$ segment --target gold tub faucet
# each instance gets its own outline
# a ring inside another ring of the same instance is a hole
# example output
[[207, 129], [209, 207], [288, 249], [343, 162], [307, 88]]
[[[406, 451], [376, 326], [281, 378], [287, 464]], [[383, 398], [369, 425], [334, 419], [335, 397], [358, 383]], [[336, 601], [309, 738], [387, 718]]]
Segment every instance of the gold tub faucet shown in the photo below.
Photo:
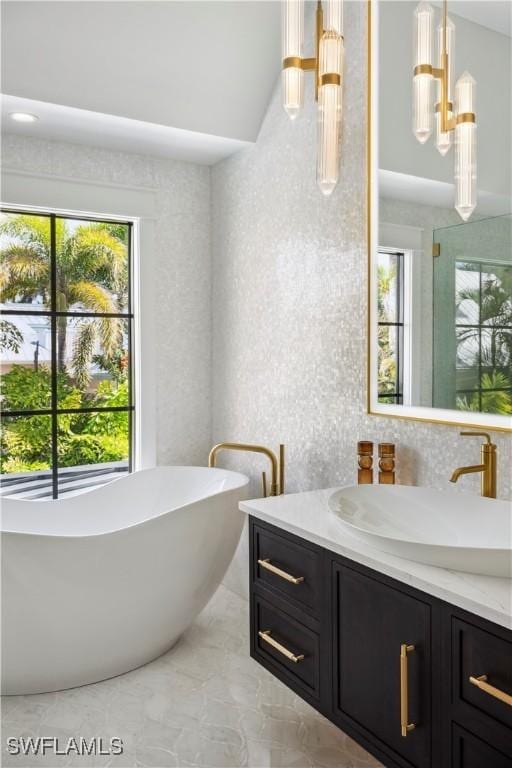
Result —
[[481, 463], [477, 465], [464, 466], [455, 469], [451, 476], [450, 481], [454, 483], [464, 474], [481, 473], [481, 494], [483, 497], [496, 498], [497, 473], [497, 446], [491, 440], [489, 434], [482, 432], [470, 432], [460, 432], [461, 436], [472, 436], [485, 438], [485, 442], [481, 446]]
[[[285, 446], [280, 443], [279, 450], [279, 461], [273, 451], [263, 445], [258, 445], [226, 442], [215, 445], [210, 451], [208, 463], [208, 467], [215, 467], [217, 453], [222, 450], [229, 450], [260, 453], [266, 455], [271, 463], [271, 469], [270, 496], [276, 496], [284, 493], [284, 467], [285, 463], [284, 452]], [[263, 496], [267, 497], [267, 492], [266, 473], [262, 471], [262, 478]]]

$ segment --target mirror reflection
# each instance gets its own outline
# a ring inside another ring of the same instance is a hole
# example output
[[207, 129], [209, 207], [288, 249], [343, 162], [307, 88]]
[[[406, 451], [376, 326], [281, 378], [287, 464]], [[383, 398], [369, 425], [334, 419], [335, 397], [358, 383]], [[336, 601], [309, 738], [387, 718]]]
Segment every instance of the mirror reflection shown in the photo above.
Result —
[[378, 122], [378, 225], [372, 253], [374, 340], [372, 369], [373, 402], [399, 412], [398, 406], [422, 407], [508, 416], [512, 414], [512, 306], [511, 73], [510, 3], [491, 0], [420, 3], [403, 0], [380, 0], [377, 4], [377, 58]]

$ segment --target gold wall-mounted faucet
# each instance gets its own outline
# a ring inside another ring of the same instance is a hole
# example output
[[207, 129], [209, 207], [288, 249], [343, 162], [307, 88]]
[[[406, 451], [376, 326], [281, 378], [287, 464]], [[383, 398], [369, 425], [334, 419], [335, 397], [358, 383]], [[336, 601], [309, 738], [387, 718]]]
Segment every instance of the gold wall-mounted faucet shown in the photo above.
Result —
[[451, 476], [450, 481], [454, 483], [464, 474], [481, 473], [481, 494], [483, 497], [496, 498], [497, 475], [497, 446], [491, 440], [489, 434], [481, 432], [470, 432], [460, 432], [461, 436], [472, 436], [485, 438], [485, 442], [481, 446], [481, 463], [478, 465], [465, 466], [455, 469]]
[[[284, 493], [284, 475], [285, 455], [284, 457], [285, 446], [280, 443], [279, 450], [279, 461], [273, 451], [266, 447], [261, 445], [246, 444], [240, 443], [230, 443], [229, 442], [216, 444], [210, 451], [208, 462], [208, 467], [215, 467], [217, 453], [222, 450], [229, 450], [260, 453], [268, 457], [271, 467], [270, 496], [276, 496]], [[262, 471], [262, 478], [263, 496], [267, 497], [267, 492], [266, 473]]]

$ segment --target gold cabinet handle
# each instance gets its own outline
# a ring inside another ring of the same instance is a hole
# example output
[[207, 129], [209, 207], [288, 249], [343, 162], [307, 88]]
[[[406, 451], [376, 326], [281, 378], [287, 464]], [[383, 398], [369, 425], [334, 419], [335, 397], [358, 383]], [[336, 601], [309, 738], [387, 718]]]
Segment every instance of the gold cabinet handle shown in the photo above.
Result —
[[470, 676], [469, 681], [470, 683], [489, 695], [512, 707], [512, 696], [497, 688], [489, 683], [487, 675], [483, 675], [478, 677]]
[[407, 737], [408, 733], [415, 729], [415, 724], [409, 723], [408, 702], [408, 653], [416, 650], [414, 645], [401, 644], [400, 649], [400, 707], [401, 737]]
[[264, 631], [259, 631], [258, 633], [259, 637], [292, 662], [297, 663], [301, 661], [305, 658], [304, 654], [296, 655], [278, 642], [271, 636], [271, 630], [266, 630]]
[[295, 577], [272, 564], [268, 558], [266, 559], [258, 559], [258, 564], [265, 569], [282, 578], [288, 582], [294, 584], [300, 584], [305, 581], [303, 576]]

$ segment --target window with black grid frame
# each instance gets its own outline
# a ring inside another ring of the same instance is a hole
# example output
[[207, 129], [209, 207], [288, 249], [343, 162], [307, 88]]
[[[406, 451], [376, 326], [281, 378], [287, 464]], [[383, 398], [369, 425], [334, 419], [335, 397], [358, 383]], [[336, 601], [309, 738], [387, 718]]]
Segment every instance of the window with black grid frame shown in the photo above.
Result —
[[456, 374], [456, 400], [458, 409], [507, 414], [512, 412], [512, 267], [502, 262], [460, 260], [455, 262], [456, 319], [455, 326], [457, 351]]
[[378, 254], [377, 273], [378, 295], [378, 402], [385, 404], [403, 404], [404, 328], [404, 251], [380, 248]]
[[132, 469], [134, 412], [132, 336], [133, 319], [131, 289], [132, 225], [128, 222], [36, 212], [2, 209], [0, 221], [1, 314], [0, 327], [2, 433], [0, 449], [0, 476], [3, 494], [27, 498], [54, 498], [104, 482]]

